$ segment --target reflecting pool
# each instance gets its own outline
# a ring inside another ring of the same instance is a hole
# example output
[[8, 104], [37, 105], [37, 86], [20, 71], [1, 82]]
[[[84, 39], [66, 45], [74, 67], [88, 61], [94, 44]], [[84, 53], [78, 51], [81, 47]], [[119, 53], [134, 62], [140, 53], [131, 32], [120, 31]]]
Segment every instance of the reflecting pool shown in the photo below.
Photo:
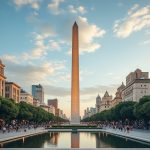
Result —
[[141, 143], [136, 141], [128, 140], [130, 139], [121, 138], [108, 134], [100, 132], [80, 132], [75, 133], [67, 132], [50, 132], [34, 136], [11, 142], [1, 144], [1, 147], [6, 148], [53, 148], [51, 147], [56, 148], [150, 148], [150, 145], [145, 143]]

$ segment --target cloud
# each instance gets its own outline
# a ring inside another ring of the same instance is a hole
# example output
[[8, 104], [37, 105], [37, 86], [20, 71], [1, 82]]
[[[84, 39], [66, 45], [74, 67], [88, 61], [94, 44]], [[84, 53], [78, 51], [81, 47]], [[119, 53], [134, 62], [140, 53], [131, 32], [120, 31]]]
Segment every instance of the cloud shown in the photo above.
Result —
[[115, 23], [113, 29], [113, 30], [117, 37], [121, 38], [125, 38], [129, 37], [132, 33], [142, 30], [143, 28], [147, 28], [150, 27], [150, 6], [146, 6], [142, 8], [139, 8], [139, 5], [135, 4], [128, 12], [127, 16], [124, 18], [120, 20], [115, 21]]
[[[114, 95], [116, 91], [116, 89], [120, 86], [118, 85], [110, 85], [106, 86], [102, 85], [97, 85], [95, 86], [82, 88], [80, 92], [80, 95], [84, 97], [88, 97], [92, 95], [95, 95], [95, 98], [99, 92], [102, 97], [106, 91], [107, 90], [110, 95]], [[61, 96], [65, 97], [70, 96], [70, 89], [68, 88], [55, 86], [49, 85], [44, 85], [45, 91], [46, 93], [45, 94], [53, 96]]]
[[70, 90], [66, 88], [62, 87], [60, 87], [49, 85], [44, 85], [45, 93], [47, 95], [54, 96], [58, 97], [56, 96], [60, 96], [65, 97], [70, 95]]
[[87, 19], [87, 18], [79, 16], [77, 19], [77, 23], [79, 24], [79, 29], [80, 51], [81, 54], [86, 52], [90, 53], [88, 52], [94, 52], [102, 46], [98, 43], [94, 41], [96, 39], [94, 38], [99, 38], [103, 37], [106, 32], [104, 29], [102, 29], [96, 25], [94, 24], [90, 24]]
[[[20, 59], [18, 59], [19, 63], [14, 61], [13, 62], [14, 58], [12, 55], [12, 57], [8, 56], [10, 57], [2, 57], [2, 59], [7, 68], [6, 71], [7, 80], [14, 81], [14, 82], [18, 82], [24, 87], [30, 86], [31, 84], [36, 83], [47, 83], [50, 81], [49, 78], [55, 76], [56, 73], [64, 69], [65, 67], [65, 62], [63, 61], [46, 61], [38, 63], [33, 63], [35, 64], [28, 62], [27, 64], [27, 62]], [[17, 61], [17, 58], [16, 59]]]
[[49, 43], [46, 43], [46, 40], [55, 35], [55, 34], [51, 29], [50, 27], [48, 28], [43, 29], [41, 33], [32, 32], [34, 33], [32, 33], [34, 38], [34, 48], [30, 51], [32, 52], [27, 53], [29, 52], [25, 52], [22, 54], [22, 58], [26, 60], [33, 59], [37, 59], [46, 55], [47, 55], [47, 51], [49, 50]]
[[86, 7], [81, 6], [77, 7], [72, 6], [74, 5], [69, 5], [68, 8], [69, 12], [74, 14], [79, 13], [84, 14], [88, 11], [84, 8]]
[[149, 45], [150, 44], [150, 40], [147, 40], [143, 42], [142, 41], [141, 45]]
[[57, 15], [62, 13], [63, 11], [64, 10], [59, 7], [61, 3], [65, 1], [66, 0], [52, 0], [51, 3], [48, 4], [48, 8], [50, 9], [53, 14]]
[[32, 8], [36, 10], [39, 10], [40, 6], [40, 1], [42, 0], [13, 0], [13, 2], [16, 6], [20, 8], [21, 7], [28, 5]]

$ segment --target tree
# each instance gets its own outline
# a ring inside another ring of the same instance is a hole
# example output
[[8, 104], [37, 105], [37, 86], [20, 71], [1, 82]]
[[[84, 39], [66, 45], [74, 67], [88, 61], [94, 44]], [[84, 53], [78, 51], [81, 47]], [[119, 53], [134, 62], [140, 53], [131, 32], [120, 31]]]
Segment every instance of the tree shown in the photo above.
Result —
[[7, 122], [9, 122], [17, 117], [19, 110], [17, 106], [12, 100], [8, 99], [0, 98], [0, 118], [6, 121]]

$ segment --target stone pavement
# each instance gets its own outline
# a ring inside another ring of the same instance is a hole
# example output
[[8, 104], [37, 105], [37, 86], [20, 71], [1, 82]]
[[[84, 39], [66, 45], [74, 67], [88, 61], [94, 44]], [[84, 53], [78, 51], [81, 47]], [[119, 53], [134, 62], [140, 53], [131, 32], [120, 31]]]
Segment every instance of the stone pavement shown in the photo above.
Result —
[[43, 128], [38, 128], [36, 129], [27, 129], [26, 132], [22, 129], [20, 129], [20, 130], [16, 132], [17, 131], [13, 131], [8, 133], [9, 132], [4, 133], [0, 132], [0, 142], [2, 142], [15, 139], [23, 137], [25, 137], [38, 134], [47, 132], [48, 131]]
[[124, 137], [137, 140], [150, 143], [150, 130], [144, 130], [134, 129], [131, 131], [129, 131], [129, 133], [122, 131], [118, 130], [120, 129], [105, 128], [107, 129], [102, 129], [102, 131], [112, 134], [117, 136]]

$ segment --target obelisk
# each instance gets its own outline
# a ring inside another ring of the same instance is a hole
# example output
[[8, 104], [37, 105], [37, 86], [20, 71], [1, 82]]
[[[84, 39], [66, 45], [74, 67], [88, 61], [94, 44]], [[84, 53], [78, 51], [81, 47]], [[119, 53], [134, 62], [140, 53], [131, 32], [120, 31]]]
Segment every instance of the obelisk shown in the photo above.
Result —
[[72, 29], [72, 73], [71, 90], [71, 124], [80, 124], [80, 111], [79, 107], [80, 109], [79, 103], [80, 99], [79, 86], [79, 49], [78, 32], [78, 26], [76, 22], [75, 22]]

